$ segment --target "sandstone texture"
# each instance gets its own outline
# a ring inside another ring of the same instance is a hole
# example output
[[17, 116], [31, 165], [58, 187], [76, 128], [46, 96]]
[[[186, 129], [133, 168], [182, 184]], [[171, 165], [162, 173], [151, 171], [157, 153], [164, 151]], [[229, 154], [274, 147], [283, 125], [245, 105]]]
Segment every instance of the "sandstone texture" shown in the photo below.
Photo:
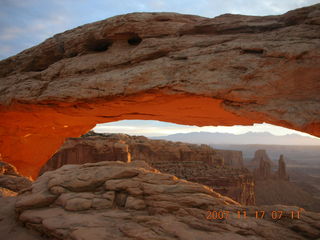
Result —
[[93, 132], [89, 132], [80, 138], [69, 138], [57, 152], [41, 169], [40, 174], [46, 171], [56, 169], [66, 164], [80, 164], [92, 162], [107, 161], [120, 161], [127, 162], [141, 160], [145, 161], [153, 167], [164, 173], [172, 174], [180, 178], [206, 185], [213, 188], [216, 191], [231, 198], [244, 205], [254, 205], [255, 201], [254, 186], [254, 180], [252, 174], [246, 169], [242, 169], [224, 164], [224, 159], [221, 154], [207, 145], [201, 145], [191, 144], [161, 140], [152, 140], [142, 136], [131, 136], [124, 134], [98, 134]]
[[[18, 220], [27, 228], [41, 233], [44, 238], [55, 239], [91, 240], [110, 239], [129, 239], [146, 240], [163, 239], [200, 240], [223, 239], [227, 240], [256, 239], [268, 239], [272, 240], [289, 239], [316, 239], [320, 237], [320, 214], [305, 211], [296, 207], [278, 205], [260, 208], [252, 207], [244, 208], [236, 202], [215, 192], [209, 187], [179, 179], [172, 175], [162, 173], [152, 168], [142, 161], [134, 161], [130, 163], [107, 161], [108, 162], [91, 163], [80, 165], [66, 165], [56, 170], [47, 172], [38, 178], [29, 191], [19, 194], [15, 204], [15, 210], [18, 216]], [[284, 215], [281, 219], [273, 220], [270, 213], [278, 210], [286, 212], [299, 211], [300, 218], [291, 219], [290, 215]], [[224, 219], [214, 219], [208, 211], [212, 210], [229, 212], [229, 216]], [[266, 214], [263, 219], [256, 219], [254, 212], [258, 210], [265, 210]], [[237, 217], [237, 211], [247, 211], [247, 217], [239, 219]]]
[[20, 191], [28, 188], [31, 187], [32, 181], [29, 179], [25, 177], [20, 175], [17, 170], [14, 166], [8, 163], [2, 162], [0, 160], [0, 197], [14, 196]]
[[320, 136], [320, 39], [320, 4], [295, 10], [282, 15], [261, 17], [225, 14], [211, 19], [202, 17], [172, 13], [136, 13], [118, 16], [72, 29], [56, 35], [42, 43], [0, 62], [0, 151], [5, 161], [12, 163], [24, 174], [36, 176], [40, 167], [54, 153], [67, 137], [79, 137], [93, 128], [96, 123], [108, 122], [124, 119], [152, 119], [199, 126], [210, 125], [246, 125], [265, 122], [287, 127]]
[[44, 238], [40, 236], [40, 234], [31, 230], [29, 230], [22, 226], [22, 224], [18, 223], [16, 217], [15, 211], [15, 207], [16, 197], [7, 197], [1, 198], [0, 196], [0, 239], [3, 240], [44, 240]]

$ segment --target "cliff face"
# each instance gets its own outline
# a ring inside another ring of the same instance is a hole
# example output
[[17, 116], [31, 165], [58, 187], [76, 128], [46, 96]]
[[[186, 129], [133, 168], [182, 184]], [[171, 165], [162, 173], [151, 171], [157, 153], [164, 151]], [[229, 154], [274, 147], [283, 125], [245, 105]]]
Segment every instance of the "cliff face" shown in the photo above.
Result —
[[[284, 180], [288, 181], [289, 177], [286, 172], [286, 165], [284, 160], [284, 156], [281, 154], [278, 161], [278, 169], [275, 171], [272, 170], [276, 167], [275, 166], [274, 162], [270, 159], [265, 150], [257, 150], [255, 153], [254, 158], [253, 158], [248, 166], [250, 168], [253, 170], [253, 173], [256, 180], [268, 180], [272, 179], [277, 180]], [[256, 164], [259, 163], [259, 165]]]
[[251, 160], [250, 165], [253, 167], [258, 167], [266, 163], [270, 165], [270, 167], [274, 166], [274, 164], [269, 157], [264, 149], [260, 149], [256, 151], [255, 150], [254, 158]]
[[242, 168], [244, 167], [243, 162], [243, 156], [241, 151], [231, 150], [219, 150], [215, 149], [216, 152], [223, 157], [224, 161], [224, 164], [229, 166], [231, 167], [238, 168]]
[[50, 158], [67, 137], [79, 137], [93, 128], [95, 124], [126, 119], [144, 119], [157, 120], [197, 126], [234, 125], [247, 125], [264, 122], [299, 130], [320, 136], [320, 97], [319, 93], [320, 59], [319, 35], [320, 29], [320, 4], [295, 10], [282, 15], [258, 17], [226, 14], [212, 19], [196, 16], [171, 13], [136, 13], [113, 17], [105, 20], [89, 24], [58, 34], [38, 45], [0, 62], [0, 151], [5, 161], [17, 166], [18, 170], [26, 175], [36, 176], [40, 167]]
[[[251, 161], [251, 166], [247, 166], [253, 168], [253, 174], [255, 182], [255, 193], [256, 205], [260, 206], [263, 205], [271, 205], [275, 204], [290, 205], [299, 206], [311, 211], [320, 212], [319, 199], [318, 199], [295, 183], [289, 181], [289, 176], [287, 173], [285, 159], [283, 155], [280, 155], [277, 168], [274, 163], [270, 159], [267, 154], [265, 150], [256, 151], [254, 159]], [[260, 162], [258, 167], [256, 167], [252, 164], [256, 164], [256, 162], [260, 157]]]
[[234, 169], [225, 165], [222, 157], [217, 152], [207, 145], [201, 145], [189, 144], [178, 142], [173, 142], [162, 140], [151, 140], [145, 137], [139, 136], [131, 136], [123, 134], [98, 134], [91, 132], [79, 138], [72, 138], [67, 140], [61, 148], [41, 169], [40, 174], [42, 174], [46, 171], [58, 168], [65, 164], [79, 164], [91, 162], [108, 161], [114, 161], [116, 160], [126, 162], [141, 160], [145, 161], [149, 164], [162, 172], [173, 174], [180, 178], [207, 185], [213, 188], [218, 192], [227, 196], [243, 204], [252, 205], [255, 203], [254, 184], [252, 175], [245, 169]]
[[278, 163], [278, 168], [277, 175], [278, 179], [287, 180], [289, 179], [289, 176], [287, 174], [286, 167], [286, 163], [285, 163], [283, 155], [280, 155], [280, 157]]

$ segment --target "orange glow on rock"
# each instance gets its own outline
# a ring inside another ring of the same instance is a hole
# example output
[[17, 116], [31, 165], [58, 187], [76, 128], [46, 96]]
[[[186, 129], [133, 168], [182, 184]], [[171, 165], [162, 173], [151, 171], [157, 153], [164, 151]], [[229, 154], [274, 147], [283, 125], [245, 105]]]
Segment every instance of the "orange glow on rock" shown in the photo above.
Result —
[[[236, 124], [247, 125], [258, 123], [257, 119], [253, 120], [245, 117], [238, 116], [225, 110], [222, 104], [222, 100], [206, 97], [187, 94], [174, 94], [159, 92], [150, 92], [135, 95], [122, 97], [123, 96], [107, 99], [95, 99], [87, 102], [67, 103], [54, 102], [38, 104], [33, 104], [15, 103], [7, 107], [2, 106], [0, 109], [1, 114], [0, 125], [0, 152], [4, 161], [11, 163], [16, 166], [21, 173], [27, 176], [37, 177], [40, 168], [56, 151], [67, 137], [78, 137], [84, 134], [94, 127], [98, 123], [102, 123], [128, 119], [157, 120], [187, 125], [208, 126], [214, 126], [218, 125], [231, 126]], [[271, 122], [283, 126], [286, 124], [279, 122]], [[262, 122], [264, 116], [259, 116]]]

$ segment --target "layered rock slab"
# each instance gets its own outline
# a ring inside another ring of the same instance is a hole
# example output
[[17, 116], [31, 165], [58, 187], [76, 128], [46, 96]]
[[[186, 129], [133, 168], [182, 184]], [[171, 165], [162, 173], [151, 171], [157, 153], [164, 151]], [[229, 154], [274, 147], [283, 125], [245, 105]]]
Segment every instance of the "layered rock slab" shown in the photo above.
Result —
[[[5, 160], [17, 166], [20, 171], [27, 175], [36, 176], [38, 170], [63, 142], [64, 138], [73, 136], [78, 137], [89, 131], [97, 123], [128, 119], [152, 119], [199, 126], [210, 125], [249, 125], [255, 123], [266, 122], [299, 130], [320, 136], [319, 85], [320, 45], [319, 4], [291, 11], [283, 15], [259, 17], [226, 14], [212, 19], [195, 16], [170, 13], [138, 13], [119, 16], [79, 27], [54, 36], [41, 44], [0, 62], [0, 150]], [[38, 152], [37, 146], [43, 150]]]
[[[161, 173], [140, 160], [131, 163], [115, 162], [103, 162], [80, 165], [66, 165], [58, 170], [47, 172], [36, 180], [31, 190], [19, 195], [15, 206], [19, 220], [28, 228], [33, 229], [51, 238], [60, 239], [140, 239], [179, 239], [183, 240], [206, 239], [290, 239], [314, 239], [320, 236], [319, 214], [302, 211], [300, 219], [291, 220], [287, 217], [277, 221], [272, 220], [270, 216], [260, 220], [250, 216], [245, 219], [230, 218], [222, 220], [208, 219], [208, 210], [218, 209], [233, 212], [245, 210], [238, 203], [215, 192], [211, 189], [202, 185], [178, 179], [172, 175]], [[297, 207], [273, 206], [272, 209], [297, 210]], [[257, 210], [256, 208], [246, 208], [247, 212]], [[270, 211], [270, 207], [266, 207], [265, 211]]]

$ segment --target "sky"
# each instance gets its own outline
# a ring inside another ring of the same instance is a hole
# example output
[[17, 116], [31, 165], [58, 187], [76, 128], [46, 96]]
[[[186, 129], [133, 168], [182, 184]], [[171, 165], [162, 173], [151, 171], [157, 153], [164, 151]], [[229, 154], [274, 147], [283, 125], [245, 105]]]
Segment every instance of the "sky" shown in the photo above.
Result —
[[40, 43], [53, 35], [81, 25], [111, 17], [116, 15], [134, 12], [175, 12], [205, 16], [206, 17], [214, 17], [226, 13], [230, 13], [252, 15], [272, 15], [281, 14], [297, 8], [314, 4], [320, 2], [320, 0], [218, 0], [14, 0], [13, 0], [0, 0], [0, 60], [16, 54], [25, 49]]
[[[273, 15], [282, 14], [290, 10], [319, 3], [320, 0], [210, 0], [96, 0], [0, 0], [0, 60], [16, 54], [23, 50], [38, 44], [53, 35], [84, 24], [89, 23], [111, 17], [117, 15], [135, 12], [174, 12], [212, 17], [227, 13], [251, 15]], [[242, 126], [224, 127], [205, 127], [199, 128], [195, 126], [187, 126], [161, 122], [157, 121], [133, 121], [126, 120], [96, 126], [95, 131], [100, 132], [125, 132], [131, 134], [151, 136], [158, 136], [171, 134], [180, 132], [183, 133], [195, 131], [223, 132], [239, 134], [250, 131], [255, 132], [269, 132], [275, 135], [282, 135], [291, 133], [306, 134], [267, 124], [256, 124], [251, 127]]]
[[131, 135], [143, 135], [147, 137], [151, 137], [164, 136], [177, 133], [202, 132], [217, 132], [222, 133], [243, 134], [249, 132], [268, 132], [276, 136], [282, 136], [288, 134], [298, 134], [304, 136], [315, 137], [305, 133], [269, 124], [265, 123], [259, 124], [255, 124], [252, 126], [243, 126], [239, 125], [233, 126], [208, 126], [200, 127], [196, 126], [180, 125], [172, 123], [150, 120], [122, 120], [120, 121], [112, 122], [108, 123], [98, 124], [96, 126], [93, 130], [99, 133], [125, 133]]

